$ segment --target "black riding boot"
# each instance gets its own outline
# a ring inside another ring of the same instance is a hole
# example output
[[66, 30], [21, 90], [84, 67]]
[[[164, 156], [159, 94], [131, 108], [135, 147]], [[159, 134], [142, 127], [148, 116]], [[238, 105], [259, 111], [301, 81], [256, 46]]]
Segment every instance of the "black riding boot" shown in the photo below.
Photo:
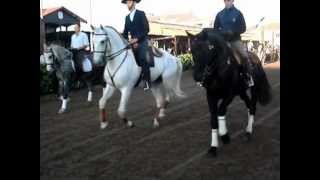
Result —
[[242, 73], [247, 86], [250, 87], [254, 86], [253, 75], [251, 64], [248, 59], [246, 62], [242, 64]]
[[150, 71], [149, 67], [146, 65], [145, 65], [143, 69], [144, 69], [143, 75], [144, 83], [144, 89], [145, 91], [151, 88]]

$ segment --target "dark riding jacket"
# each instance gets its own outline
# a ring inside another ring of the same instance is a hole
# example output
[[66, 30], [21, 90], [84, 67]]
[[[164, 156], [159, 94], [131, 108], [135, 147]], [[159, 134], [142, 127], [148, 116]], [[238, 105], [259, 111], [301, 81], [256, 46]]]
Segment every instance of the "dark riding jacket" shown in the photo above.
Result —
[[[241, 40], [241, 38], [240, 34], [244, 33], [246, 30], [246, 25], [245, 20], [242, 14], [238, 9], [233, 6], [230, 8], [229, 9], [225, 8], [217, 14], [214, 23], [214, 29], [216, 29], [220, 30], [223, 34], [226, 34], [230, 37], [226, 38], [230, 41], [234, 41]], [[228, 30], [232, 32], [232, 34], [227, 34]]]
[[132, 23], [130, 19], [130, 14], [126, 16], [125, 21], [125, 26], [124, 30], [123, 35], [127, 40], [128, 38], [128, 33], [129, 31], [132, 37], [133, 38], [137, 38], [139, 43], [147, 39], [147, 38], [149, 31], [149, 25], [148, 21], [144, 12], [137, 9], [133, 18], [133, 19]]

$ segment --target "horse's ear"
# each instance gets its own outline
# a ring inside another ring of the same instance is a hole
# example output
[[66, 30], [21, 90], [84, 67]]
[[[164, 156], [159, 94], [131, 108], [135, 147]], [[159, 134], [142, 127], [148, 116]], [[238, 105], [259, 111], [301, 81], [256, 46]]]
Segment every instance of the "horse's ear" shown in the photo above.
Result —
[[186, 30], [187, 31], [185, 31], [188, 37], [193, 38], [196, 36], [192, 34]]
[[94, 32], [95, 28], [93, 25], [90, 25], [91, 28]]
[[101, 24], [100, 23], [100, 28], [103, 29], [103, 25]]

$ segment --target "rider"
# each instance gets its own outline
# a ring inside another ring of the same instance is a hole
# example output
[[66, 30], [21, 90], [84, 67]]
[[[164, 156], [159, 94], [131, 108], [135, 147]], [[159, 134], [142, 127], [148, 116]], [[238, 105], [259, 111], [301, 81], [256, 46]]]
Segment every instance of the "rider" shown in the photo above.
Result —
[[80, 23], [77, 23], [74, 28], [75, 32], [72, 36], [71, 39], [71, 48], [74, 56], [75, 64], [76, 62], [76, 67], [78, 71], [81, 69], [82, 65], [86, 52], [87, 51], [89, 50], [89, 44], [88, 37], [86, 33], [80, 31]]
[[[148, 90], [151, 86], [150, 79], [150, 71], [148, 62], [150, 62], [150, 57], [148, 49], [148, 41], [149, 25], [148, 21], [144, 12], [136, 9], [135, 7], [136, 3], [138, 3], [142, 0], [124, 0], [120, 1], [124, 4], [126, 3], [128, 8], [130, 12], [126, 17], [125, 20], [125, 25], [123, 34], [126, 39], [129, 40], [130, 44], [132, 44], [134, 53], [136, 58], [137, 58], [142, 68], [143, 76], [143, 77], [145, 84], [144, 90]], [[131, 36], [130, 40], [129, 38], [129, 32]]]
[[224, 0], [225, 6], [225, 8], [219, 12], [216, 16], [214, 23], [214, 29], [218, 29], [219, 30], [223, 33], [226, 40], [230, 42], [231, 47], [237, 51], [241, 56], [242, 72], [246, 80], [248, 87], [250, 87], [254, 85], [252, 77], [252, 72], [251, 63], [249, 59], [249, 55], [245, 47], [241, 41], [241, 37], [240, 34], [244, 33], [246, 30], [246, 25], [245, 20], [242, 14], [238, 9], [234, 7], [234, 0]]

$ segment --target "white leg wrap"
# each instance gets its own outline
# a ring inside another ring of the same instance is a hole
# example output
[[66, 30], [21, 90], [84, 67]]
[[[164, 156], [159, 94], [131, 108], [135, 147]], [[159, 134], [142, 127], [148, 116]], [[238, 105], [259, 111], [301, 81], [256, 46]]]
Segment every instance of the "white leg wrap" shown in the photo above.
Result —
[[161, 118], [165, 117], [165, 109], [163, 108], [161, 108], [159, 112], [159, 118]]
[[254, 121], [254, 115], [250, 115], [249, 113], [248, 120], [248, 124], [246, 130], [247, 132], [252, 133], [252, 129]]
[[133, 123], [132, 121], [128, 121], [127, 123], [128, 127], [130, 127], [134, 124]]
[[212, 129], [212, 137], [211, 141], [212, 139], [211, 143], [211, 147], [218, 147], [218, 138], [217, 129]]
[[62, 102], [62, 107], [60, 108], [65, 109], [67, 108], [67, 99], [63, 99]]
[[100, 122], [100, 127], [101, 129], [105, 129], [108, 125], [108, 122]]
[[219, 129], [218, 127], [219, 133], [219, 135], [222, 136], [226, 134], [227, 132], [226, 123], [225, 116], [218, 116], [218, 121]]
[[125, 111], [121, 110], [118, 110], [118, 114], [121, 119], [124, 119], [125, 117]]
[[92, 100], [92, 91], [89, 91], [88, 94], [88, 102], [91, 102]]

